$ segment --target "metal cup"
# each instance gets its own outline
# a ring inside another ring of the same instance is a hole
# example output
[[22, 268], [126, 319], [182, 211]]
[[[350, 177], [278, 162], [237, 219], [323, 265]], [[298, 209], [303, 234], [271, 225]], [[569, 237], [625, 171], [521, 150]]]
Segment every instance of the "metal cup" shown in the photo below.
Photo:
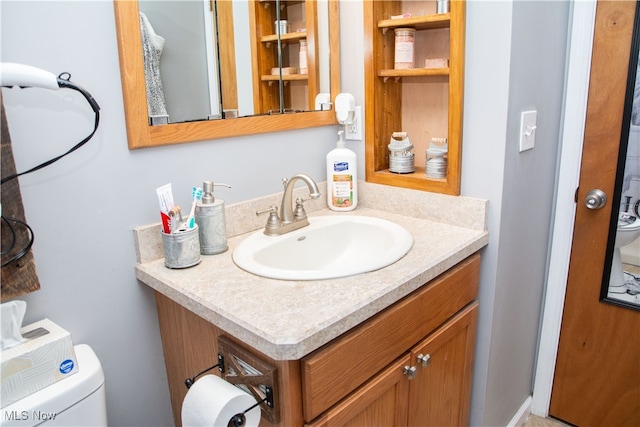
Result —
[[198, 225], [196, 224], [193, 228], [182, 231], [179, 230], [169, 234], [161, 232], [162, 236], [163, 247], [165, 258], [165, 266], [174, 269], [187, 268], [199, 264], [201, 260]]

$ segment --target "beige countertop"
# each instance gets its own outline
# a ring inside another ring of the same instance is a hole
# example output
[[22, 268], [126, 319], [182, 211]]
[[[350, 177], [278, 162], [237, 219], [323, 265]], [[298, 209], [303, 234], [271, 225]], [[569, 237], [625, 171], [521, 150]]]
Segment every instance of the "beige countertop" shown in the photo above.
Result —
[[[488, 244], [486, 225], [486, 201], [472, 198], [446, 196], [410, 190], [398, 189], [361, 182], [359, 186], [359, 206], [354, 211], [337, 213], [324, 208], [324, 201], [308, 204], [310, 222], [316, 215], [361, 215], [383, 218], [403, 226], [413, 235], [414, 243], [409, 253], [393, 264], [380, 270], [339, 279], [308, 281], [287, 281], [262, 278], [238, 268], [232, 260], [232, 251], [245, 237], [263, 225], [264, 217], [255, 222], [255, 210], [268, 206], [281, 195], [275, 195], [226, 207], [229, 250], [219, 255], [203, 256], [200, 265], [180, 270], [172, 270], [165, 267], [161, 252], [159, 223], [134, 229], [138, 254], [136, 276], [139, 280], [266, 355], [277, 360], [297, 360], [318, 348], [394, 303]], [[306, 188], [295, 189], [305, 193]]]

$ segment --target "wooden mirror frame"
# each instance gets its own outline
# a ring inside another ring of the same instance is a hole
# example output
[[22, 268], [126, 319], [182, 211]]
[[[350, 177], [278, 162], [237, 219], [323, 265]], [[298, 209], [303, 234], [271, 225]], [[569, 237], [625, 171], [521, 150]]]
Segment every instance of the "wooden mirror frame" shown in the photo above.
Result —
[[[148, 114], [138, 2], [129, 0], [114, 0], [114, 7], [125, 115], [129, 149], [133, 149], [230, 137], [331, 125], [337, 124], [334, 110], [270, 115], [260, 115], [229, 119], [222, 119], [188, 122], [151, 126], [148, 122]], [[339, 0], [329, 0], [330, 83], [332, 101], [340, 91], [339, 36]]]

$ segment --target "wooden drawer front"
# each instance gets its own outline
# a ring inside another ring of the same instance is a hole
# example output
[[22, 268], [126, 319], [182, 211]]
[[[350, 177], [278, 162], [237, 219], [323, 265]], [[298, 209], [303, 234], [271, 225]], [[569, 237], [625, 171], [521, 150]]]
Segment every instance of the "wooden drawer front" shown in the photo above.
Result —
[[407, 426], [407, 402], [409, 394], [409, 381], [403, 373], [403, 368], [410, 364], [410, 355], [406, 355], [391, 365], [360, 388], [316, 420], [309, 424], [305, 427], [374, 426]]
[[477, 297], [479, 277], [480, 256], [475, 254], [416, 291], [359, 326], [337, 338], [331, 343], [302, 359], [302, 378], [304, 419], [309, 422], [350, 393], [383, 368], [392, 362]]

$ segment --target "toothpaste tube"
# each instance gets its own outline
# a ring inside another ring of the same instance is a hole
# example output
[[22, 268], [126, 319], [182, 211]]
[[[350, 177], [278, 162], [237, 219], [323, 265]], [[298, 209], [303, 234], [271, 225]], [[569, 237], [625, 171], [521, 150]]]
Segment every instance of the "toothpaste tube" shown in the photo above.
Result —
[[169, 234], [171, 231], [171, 220], [169, 214], [169, 212], [174, 205], [171, 183], [158, 187], [156, 190], [159, 202], [161, 218], [162, 228], [164, 233]]

